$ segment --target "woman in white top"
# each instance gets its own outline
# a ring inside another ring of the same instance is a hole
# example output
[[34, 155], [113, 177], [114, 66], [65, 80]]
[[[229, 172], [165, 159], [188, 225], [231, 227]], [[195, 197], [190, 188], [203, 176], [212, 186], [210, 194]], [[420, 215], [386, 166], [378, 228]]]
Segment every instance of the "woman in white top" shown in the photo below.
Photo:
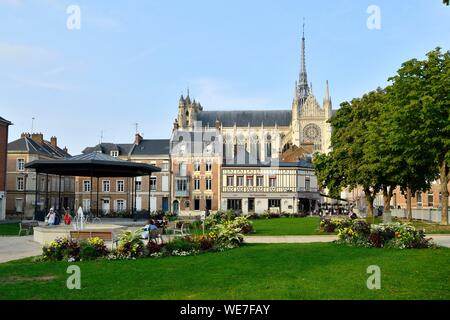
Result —
[[47, 216], [46, 215], [47, 221], [47, 225], [54, 225], [55, 223], [56, 213], [54, 212], [54, 208], [52, 207], [49, 212]]

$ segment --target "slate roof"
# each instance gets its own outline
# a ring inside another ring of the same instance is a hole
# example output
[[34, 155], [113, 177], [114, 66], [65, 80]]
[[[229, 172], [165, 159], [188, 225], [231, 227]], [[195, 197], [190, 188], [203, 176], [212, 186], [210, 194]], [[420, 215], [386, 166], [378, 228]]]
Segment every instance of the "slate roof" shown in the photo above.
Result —
[[1, 117], [0, 118], [0, 124], [8, 125], [12, 125], [13, 124], [9, 121]]
[[44, 144], [40, 144], [36, 142], [29, 137], [26, 136], [8, 143], [8, 152], [26, 152], [32, 154], [37, 154], [53, 158], [63, 158], [70, 157], [70, 154], [66, 152], [58, 147], [53, 147], [49, 141], [44, 140]]
[[168, 139], [153, 139], [149, 140], [143, 139], [139, 145], [133, 145], [133, 147], [131, 151], [131, 155], [169, 155], [170, 151], [170, 140]]
[[119, 155], [126, 155], [129, 153], [133, 146], [133, 144], [122, 144], [106, 143], [102, 143], [93, 147], [89, 147], [85, 148], [81, 153], [86, 154], [94, 152], [107, 154], [109, 155], [111, 151], [119, 151]]
[[138, 156], [166, 155], [169, 155], [170, 151], [170, 139], [143, 139], [139, 145], [131, 144], [125, 144], [103, 143], [97, 145], [93, 147], [89, 147], [85, 148], [82, 152], [83, 154], [87, 154], [95, 152], [101, 154], [110, 155], [111, 151], [119, 151], [119, 156], [125, 155]]
[[291, 110], [251, 110], [247, 111], [202, 111], [197, 114], [197, 121], [201, 121], [203, 126], [214, 127], [217, 119], [221, 122], [224, 127], [232, 127], [235, 123], [239, 127], [247, 127], [249, 124], [253, 127], [261, 126], [262, 122], [266, 126], [290, 126], [292, 114]]

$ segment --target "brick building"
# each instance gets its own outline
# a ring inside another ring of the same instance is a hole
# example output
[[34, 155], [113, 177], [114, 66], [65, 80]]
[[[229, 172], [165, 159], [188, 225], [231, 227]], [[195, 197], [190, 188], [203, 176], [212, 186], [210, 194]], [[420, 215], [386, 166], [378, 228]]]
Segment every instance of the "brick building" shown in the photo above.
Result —
[[6, 216], [5, 217], [6, 209], [6, 192], [7, 170], [7, 155], [8, 133], [8, 127], [13, 124], [4, 118], [0, 117], [0, 220], [4, 220]]
[[[412, 199], [411, 204], [413, 209], [419, 209], [423, 208], [430, 209], [438, 209], [442, 208], [442, 198], [441, 187], [439, 182], [433, 182], [431, 189], [427, 192], [418, 192]], [[407, 207], [406, 197], [402, 194], [400, 188], [397, 188], [394, 193], [393, 200], [392, 198], [391, 205], [395, 208], [399, 208], [406, 209]], [[449, 187], [450, 189], [450, 182]]]
[[[141, 135], [136, 134], [134, 143], [125, 144], [101, 143], [93, 147], [86, 148], [83, 152], [85, 154], [96, 152], [104, 154], [121, 160], [151, 164], [161, 168], [161, 172], [155, 172], [149, 181], [149, 176], [132, 178], [98, 178], [99, 190], [97, 184], [97, 179], [92, 179], [92, 183], [90, 177], [76, 177], [75, 200], [76, 206], [82, 206], [85, 211], [97, 208], [97, 202], [102, 214], [106, 215], [127, 213], [131, 212], [133, 208], [137, 211], [147, 211], [150, 205], [150, 212], [159, 211], [169, 211], [170, 207], [170, 166], [169, 143], [169, 139], [153, 139], [151, 140], [143, 139]], [[93, 204], [90, 203], [92, 189], [94, 193]], [[97, 200], [97, 189], [99, 191]]]
[[[74, 178], [61, 176], [41, 174], [37, 176], [34, 170], [25, 169], [26, 164], [35, 160], [46, 160], [66, 158], [70, 156], [66, 148], [61, 149], [58, 145], [57, 137], [51, 137], [50, 141], [44, 140], [43, 133], [23, 133], [20, 138], [8, 144], [7, 174], [7, 192], [10, 196], [7, 199], [6, 213], [9, 218], [22, 217], [30, 218], [34, 216], [35, 212], [46, 211], [52, 206], [57, 210], [69, 207], [73, 209], [74, 205]], [[36, 193], [38, 206], [35, 209]]]

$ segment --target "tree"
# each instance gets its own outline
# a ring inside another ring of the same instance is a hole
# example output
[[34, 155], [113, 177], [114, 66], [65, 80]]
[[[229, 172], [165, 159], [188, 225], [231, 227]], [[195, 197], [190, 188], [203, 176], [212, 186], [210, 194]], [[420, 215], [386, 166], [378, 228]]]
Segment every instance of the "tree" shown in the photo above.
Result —
[[447, 5], [450, 5], [450, 0], [443, 0], [443, 3]]
[[373, 203], [383, 184], [383, 172], [382, 163], [377, 160], [377, 150], [368, 138], [368, 131], [378, 125], [380, 114], [383, 109], [384, 97], [385, 95], [383, 90], [379, 89], [358, 99], [354, 99], [350, 102], [344, 102], [331, 122], [333, 129], [331, 140], [331, 145], [332, 151], [327, 155], [316, 156], [314, 163], [317, 175], [322, 186], [326, 186], [330, 191], [336, 195], [342, 188], [348, 188], [352, 190], [358, 187], [362, 187], [364, 191], [366, 200], [368, 204], [368, 219], [373, 218]]
[[449, 90], [450, 86], [450, 53], [442, 54], [439, 48], [428, 54], [428, 60], [422, 61], [415, 59], [405, 62], [399, 70], [397, 75], [389, 79], [393, 84], [387, 89], [389, 104], [388, 112], [389, 116], [383, 124], [389, 130], [389, 138], [393, 164], [398, 167], [396, 179], [407, 197], [408, 218], [412, 219], [411, 199], [415, 193], [429, 190], [431, 184], [439, 175], [439, 168], [441, 168], [441, 183], [443, 199], [443, 223], [447, 224], [448, 200], [448, 142], [450, 130], [449, 118], [450, 102]]

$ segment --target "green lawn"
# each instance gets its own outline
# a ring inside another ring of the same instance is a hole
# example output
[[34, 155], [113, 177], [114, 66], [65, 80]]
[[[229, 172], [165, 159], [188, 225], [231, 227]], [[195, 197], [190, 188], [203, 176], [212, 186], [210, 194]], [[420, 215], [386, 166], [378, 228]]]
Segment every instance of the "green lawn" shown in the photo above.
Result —
[[17, 223], [8, 223], [6, 224], [0, 224], [0, 236], [13, 236], [11, 235], [17, 236], [19, 231], [19, 224]]
[[[402, 250], [355, 248], [328, 243], [326, 244], [300, 244], [248, 245], [240, 248], [220, 253], [210, 253], [189, 257], [172, 257], [160, 259], [144, 259], [132, 261], [103, 261], [78, 263], [81, 269], [81, 290], [69, 290], [65, 288], [67, 263], [36, 263], [28, 259], [4, 264], [0, 264], [0, 299], [203, 299], [450, 299], [450, 277], [448, 266], [450, 259], [450, 249], [410, 250]], [[367, 277], [366, 270], [369, 265], [378, 265], [381, 269], [381, 290], [372, 291], [366, 288]]]
[[316, 217], [309, 217], [305, 218], [288, 218], [268, 219], [264, 219], [252, 220], [255, 232], [251, 235], [266, 236], [291, 235], [313, 235], [322, 234], [319, 229], [320, 218]]

